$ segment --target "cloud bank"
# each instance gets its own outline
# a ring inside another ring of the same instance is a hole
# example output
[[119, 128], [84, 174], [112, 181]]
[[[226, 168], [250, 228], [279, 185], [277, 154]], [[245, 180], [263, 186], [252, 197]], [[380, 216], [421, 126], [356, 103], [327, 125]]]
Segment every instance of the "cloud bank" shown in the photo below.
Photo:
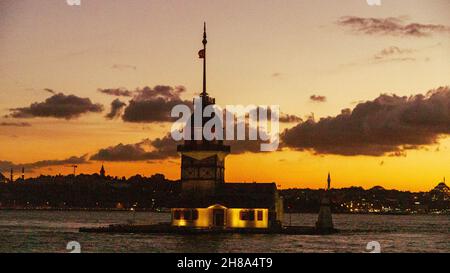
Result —
[[101, 149], [95, 154], [90, 157], [90, 160], [103, 161], [132, 161], [159, 160], [177, 156], [176, 144], [169, 135], [162, 138], [158, 138], [153, 140], [145, 139], [140, 142], [133, 144], [123, 144], [121, 143], [115, 146], [111, 146], [107, 148]]
[[10, 170], [11, 168], [16, 169], [21, 169], [23, 166], [27, 172], [28, 171], [36, 169], [45, 167], [61, 165], [70, 164], [81, 164], [88, 163], [87, 159], [88, 155], [86, 154], [79, 157], [75, 156], [70, 157], [62, 160], [43, 160], [30, 163], [18, 164], [8, 161], [0, 161], [0, 171], [4, 172]]
[[182, 86], [177, 86], [173, 87], [164, 85], [158, 85], [153, 88], [147, 87], [135, 90], [136, 94], [125, 109], [122, 119], [127, 122], [149, 123], [156, 122], [170, 122], [176, 120], [170, 116], [171, 110], [175, 105], [182, 104], [191, 105], [192, 103], [186, 100], [182, 100], [180, 96], [186, 89]]
[[28, 107], [10, 109], [11, 114], [7, 117], [20, 118], [49, 117], [68, 119], [73, 119], [78, 117], [83, 114], [90, 113], [98, 113], [103, 111], [103, 106], [100, 104], [93, 104], [89, 98], [83, 98], [73, 95], [65, 95], [62, 93], [58, 93], [48, 98], [43, 102], [37, 102], [32, 104]]
[[334, 117], [323, 118], [316, 122], [310, 119], [284, 131], [281, 136], [284, 147], [302, 151], [307, 150], [319, 154], [332, 154], [349, 156], [356, 155], [380, 156], [387, 155], [404, 155], [406, 150], [419, 148], [423, 146], [438, 143], [439, 136], [450, 134], [450, 87], [441, 87], [428, 91], [426, 95], [417, 95], [409, 97], [402, 97], [394, 95], [383, 94], [374, 100], [360, 103], [352, 110], [344, 109], [341, 114]]
[[345, 27], [353, 31], [354, 33], [370, 35], [383, 35], [407, 37], [426, 37], [435, 34], [446, 34], [450, 33], [450, 27], [445, 25], [435, 24], [409, 23], [405, 23], [402, 18], [389, 17], [387, 18], [368, 18], [353, 16], [344, 16], [337, 21], [337, 25]]
[[[96, 153], [90, 157], [90, 160], [101, 161], [147, 161], [162, 160], [170, 158], [175, 158], [179, 157], [177, 150], [177, 145], [182, 144], [182, 141], [174, 141], [169, 133], [168, 135], [161, 138], [157, 138], [153, 140], [145, 139], [137, 143], [131, 144], [120, 144], [101, 149]], [[252, 153], [260, 152], [262, 142], [259, 140], [248, 140], [248, 136], [246, 140], [239, 141], [235, 140], [223, 142], [227, 145], [231, 145], [231, 154], [240, 154], [249, 152]], [[245, 132], [249, 132], [247, 128]]]

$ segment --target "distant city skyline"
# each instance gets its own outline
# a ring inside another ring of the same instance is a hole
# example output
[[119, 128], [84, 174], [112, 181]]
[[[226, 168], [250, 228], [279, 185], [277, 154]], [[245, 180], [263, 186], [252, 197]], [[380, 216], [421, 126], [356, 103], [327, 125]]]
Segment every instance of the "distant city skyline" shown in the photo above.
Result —
[[[35, 178], [18, 179], [11, 183], [0, 176], [0, 209], [61, 209], [74, 208], [97, 209], [115, 209], [126, 210], [132, 207], [142, 210], [162, 211], [179, 203], [182, 186], [182, 181], [167, 180], [161, 173], [146, 177], [138, 175], [126, 179], [122, 178], [115, 178], [108, 175], [102, 175], [103, 167], [98, 173], [91, 175], [78, 175], [75, 179], [73, 175], [63, 176], [46, 176]], [[380, 186], [364, 189], [356, 186], [330, 189], [334, 213], [415, 214], [449, 214], [450, 189], [444, 182], [440, 182], [431, 189], [419, 192], [401, 191], [394, 189], [386, 189]], [[303, 188], [290, 188], [288, 189], [280, 189], [279, 194], [283, 196], [285, 211], [308, 212], [316, 213], [319, 207], [321, 198], [326, 188], [317, 189]], [[259, 183], [253, 184], [249, 186], [262, 185]], [[114, 195], [108, 195], [112, 191]]]
[[18, 178], [23, 166], [27, 177], [73, 173], [72, 165], [77, 165], [77, 173], [97, 173], [103, 163], [108, 174], [118, 177], [162, 173], [172, 180], [180, 178], [180, 159], [173, 142], [167, 136], [172, 124], [168, 116], [171, 106], [180, 103], [192, 103], [192, 98], [201, 92], [201, 62], [198, 58], [204, 21], [208, 23], [208, 91], [219, 105], [280, 105], [282, 116], [282, 150], [265, 154], [254, 149], [252, 143], [235, 143], [226, 163], [225, 182], [275, 182], [283, 188], [325, 188], [324, 175], [331, 171], [335, 188], [361, 186], [367, 189], [379, 185], [389, 189], [428, 191], [450, 174], [448, 166], [450, 159], [450, 62], [450, 2], [443, 0], [382, 1], [381, 6], [369, 6], [366, 1], [352, 0], [341, 3], [326, 1], [288, 1], [282, 5], [276, 2], [246, 1], [133, 1], [128, 3], [101, 1], [83, 1], [81, 6], [69, 6], [63, 1], [4, 1], [0, 2], [0, 154], [0, 170], [6, 178], [12, 166]]

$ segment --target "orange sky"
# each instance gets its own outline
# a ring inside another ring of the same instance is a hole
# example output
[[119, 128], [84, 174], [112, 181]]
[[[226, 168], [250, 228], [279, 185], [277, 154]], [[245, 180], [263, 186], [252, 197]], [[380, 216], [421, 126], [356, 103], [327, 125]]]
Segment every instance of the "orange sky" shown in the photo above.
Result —
[[[99, 149], [123, 143], [128, 144], [164, 136], [170, 128], [170, 123], [134, 123], [103, 118], [114, 98], [98, 92], [98, 88], [125, 88], [130, 90], [155, 85], [184, 86], [187, 91], [180, 96], [189, 101], [201, 90], [201, 63], [196, 53], [201, 47], [201, 35], [203, 20], [208, 22], [208, 91], [220, 105], [235, 104], [278, 104], [282, 112], [304, 117], [313, 113], [316, 119], [339, 114], [344, 108], [354, 108], [358, 102], [376, 99], [381, 93], [394, 93], [400, 96], [423, 94], [432, 89], [449, 85], [450, 65], [450, 32], [438, 31], [423, 37], [403, 35], [373, 35], [359, 34], [335, 23], [344, 16], [355, 16], [363, 18], [397, 18], [403, 22], [450, 26], [450, 2], [446, 0], [383, 0], [381, 7], [371, 7], [363, 0], [331, 1], [322, 0], [282, 1], [179, 1], [105, 1], [99, 0], [83, 1], [80, 7], [68, 6], [64, 0], [42, 1], [20, 1], [6, 0], [0, 2], [0, 117], [0, 123], [28, 122], [30, 126], [0, 126], [0, 161], [10, 161], [18, 164], [95, 154]], [[442, 134], [438, 143], [407, 151], [406, 156], [347, 156], [287, 150], [270, 153], [251, 153], [228, 156], [226, 163], [226, 181], [275, 182], [283, 188], [296, 187], [324, 188], [327, 172], [332, 172], [333, 187], [362, 186], [366, 188], [377, 185], [405, 190], [430, 190], [445, 176], [450, 177], [450, 139]], [[24, 107], [52, 96], [44, 88], [85, 98], [105, 106], [104, 113], [89, 113], [70, 120], [49, 117], [21, 118], [5, 118], [11, 108]], [[158, 172], [177, 180], [180, 174], [178, 157], [169, 160], [128, 162], [104, 162], [110, 175], [128, 176], [138, 173], [147, 175]], [[72, 169], [62, 165], [37, 169], [27, 175], [70, 173]], [[399, 55], [379, 61], [374, 57], [385, 49], [393, 47], [401, 49]], [[99, 170], [101, 162], [79, 165], [78, 172], [92, 173]], [[312, 102], [310, 95], [326, 96], [326, 102]]]

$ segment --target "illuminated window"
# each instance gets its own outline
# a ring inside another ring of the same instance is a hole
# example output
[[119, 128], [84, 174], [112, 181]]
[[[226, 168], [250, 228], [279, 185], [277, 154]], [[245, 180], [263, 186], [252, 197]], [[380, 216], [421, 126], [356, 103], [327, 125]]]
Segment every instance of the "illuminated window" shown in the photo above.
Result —
[[263, 211], [262, 210], [258, 210], [257, 213], [257, 219], [258, 221], [262, 221], [263, 219]]

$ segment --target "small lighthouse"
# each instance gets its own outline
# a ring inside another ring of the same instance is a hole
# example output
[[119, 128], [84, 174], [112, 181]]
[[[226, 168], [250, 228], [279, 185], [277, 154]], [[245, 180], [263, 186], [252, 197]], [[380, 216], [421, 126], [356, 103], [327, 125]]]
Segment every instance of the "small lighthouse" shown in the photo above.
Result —
[[318, 220], [316, 223], [316, 230], [322, 233], [326, 233], [334, 231], [334, 228], [332, 218], [331, 210], [330, 205], [331, 207], [330, 192], [330, 186], [331, 182], [330, 173], [328, 173], [327, 184], [327, 188], [321, 200], [319, 213]]

